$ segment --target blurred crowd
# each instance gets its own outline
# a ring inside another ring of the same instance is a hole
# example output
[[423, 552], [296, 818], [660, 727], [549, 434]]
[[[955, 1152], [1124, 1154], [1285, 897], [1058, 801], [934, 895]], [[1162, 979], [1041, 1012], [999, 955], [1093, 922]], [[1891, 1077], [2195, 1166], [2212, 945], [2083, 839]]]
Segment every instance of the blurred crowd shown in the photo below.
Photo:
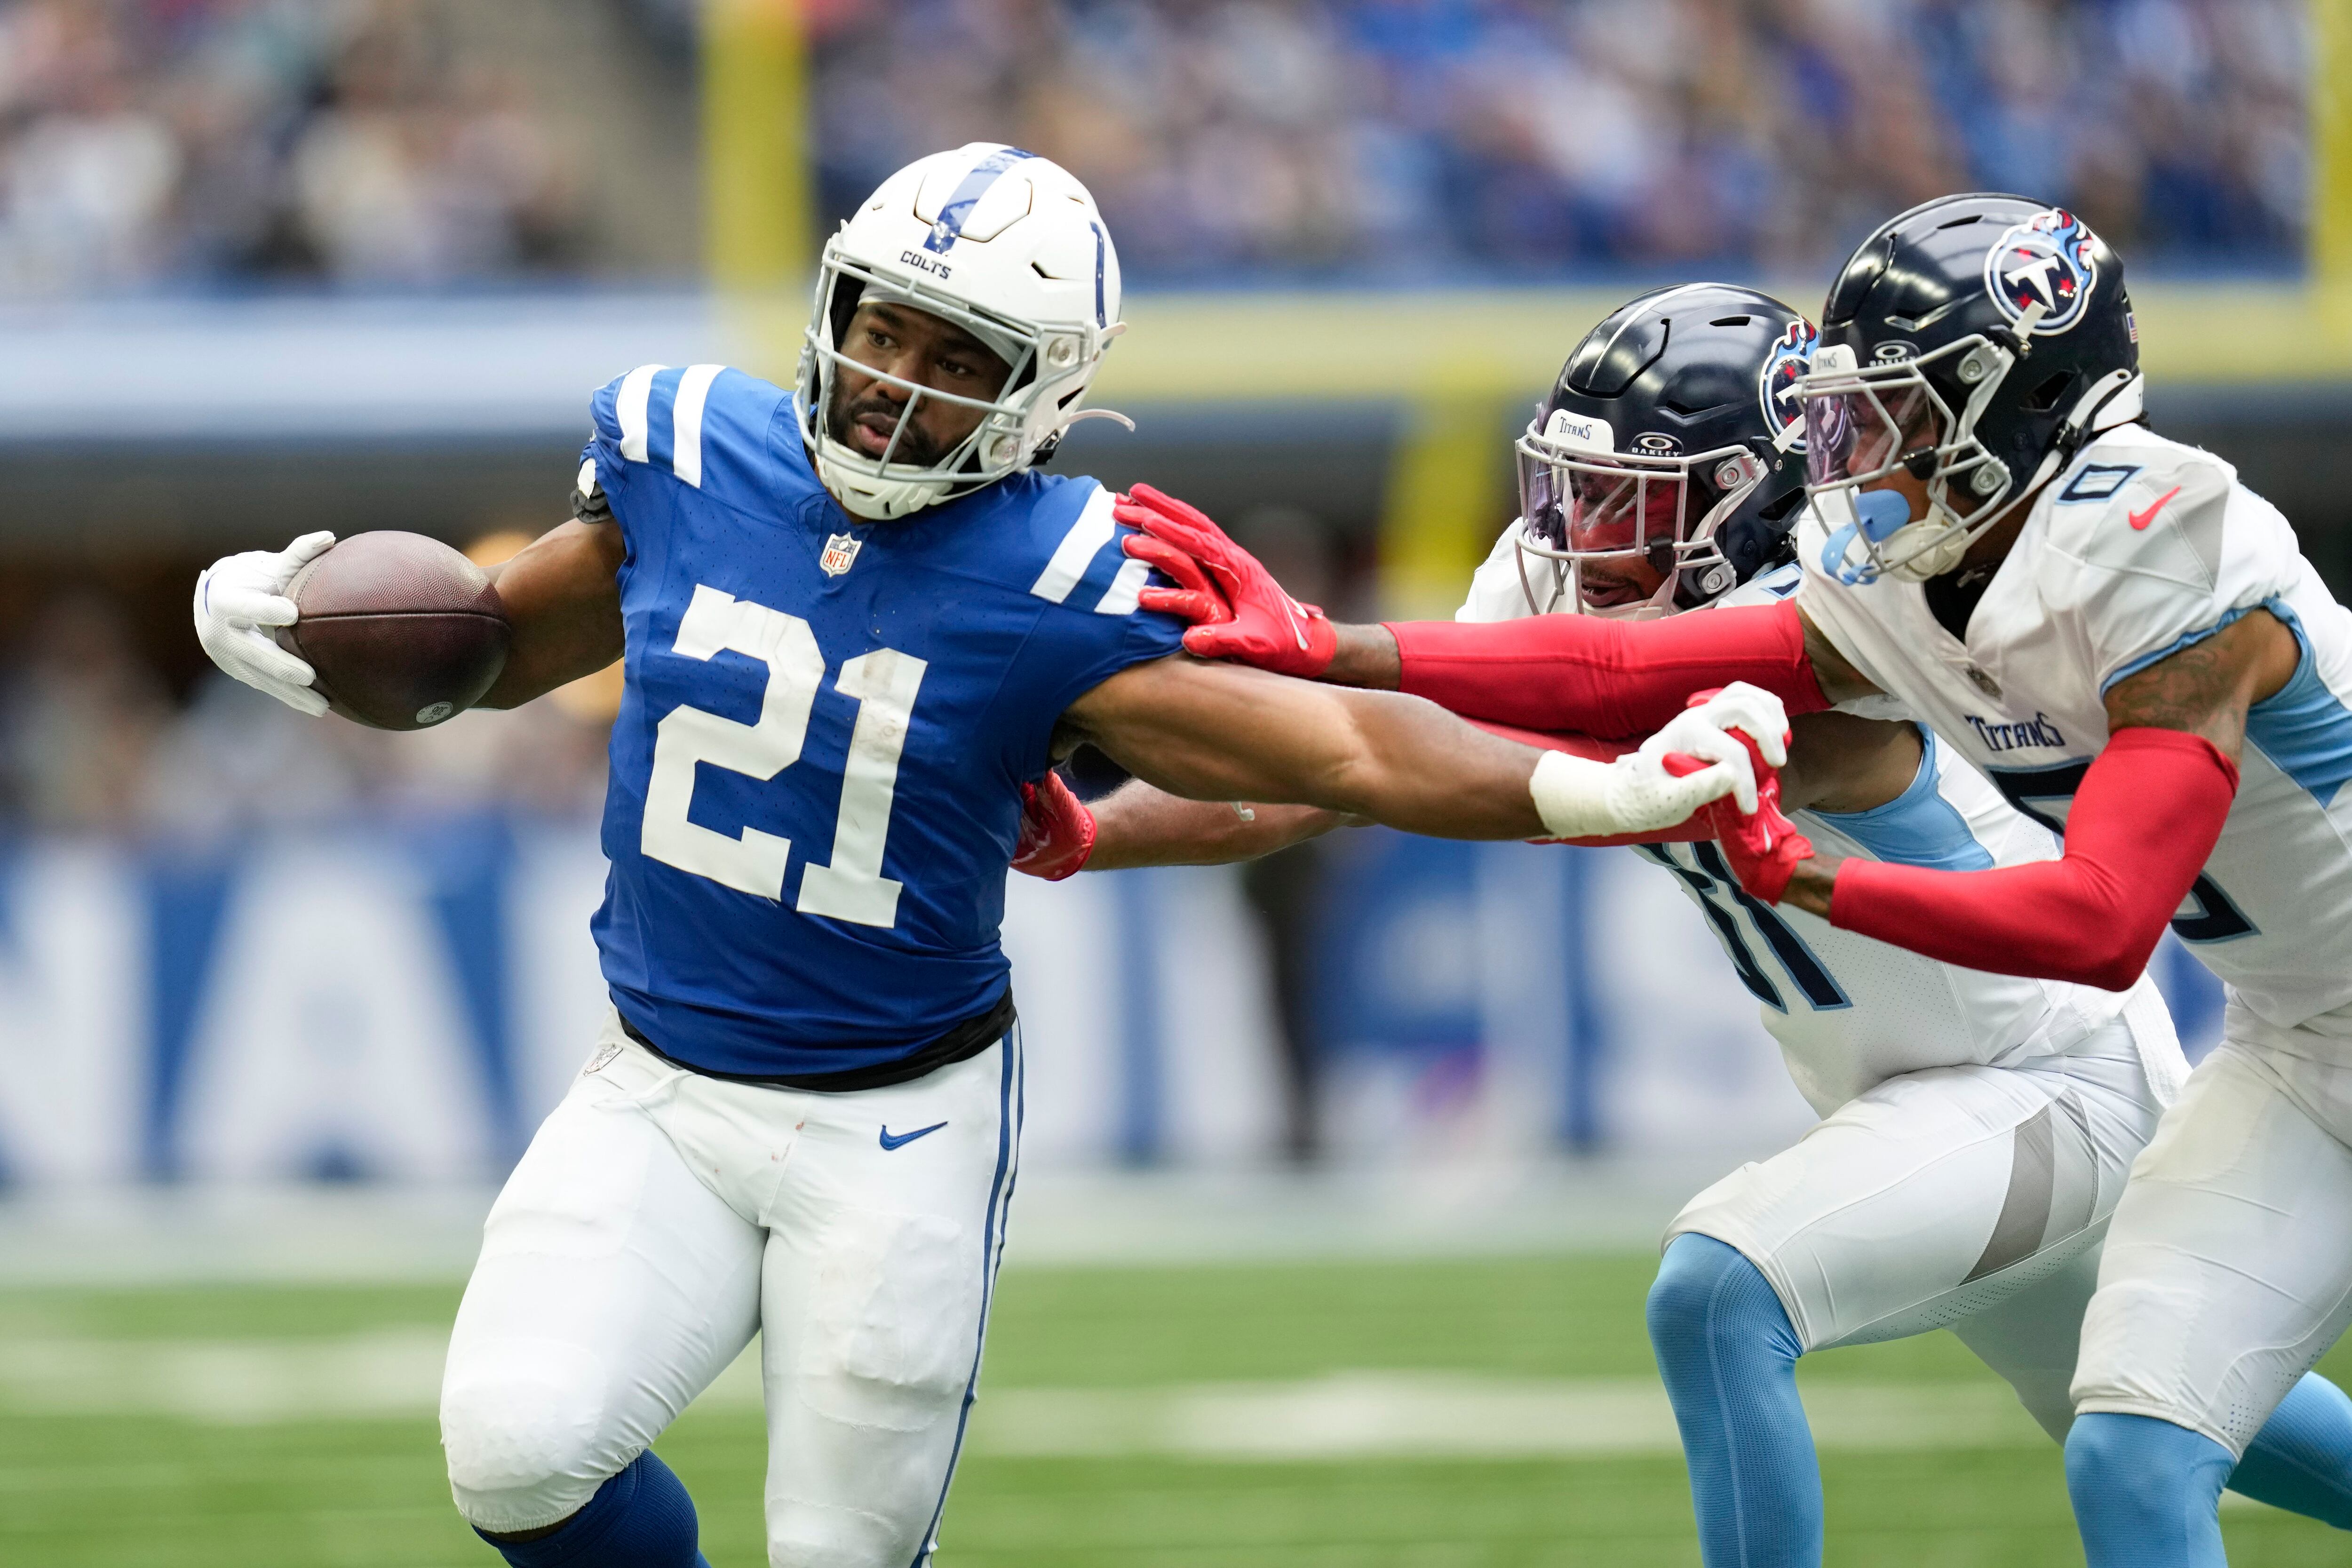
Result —
[[573, 260], [577, 187], [560, 144], [499, 65], [455, 47], [441, 10], [409, 0], [0, 0], [0, 292], [34, 293], [301, 276], [401, 288], [564, 268]]
[[[973, 139], [1009, 140], [1066, 161], [1100, 197], [1139, 279], [1540, 278], [1579, 268], [1711, 264], [1818, 268], [1891, 210], [1963, 185], [2016, 189], [2075, 206], [2129, 253], [2186, 263], [2290, 261], [2301, 245], [2307, 180], [2305, 0], [802, 0], [814, 43], [814, 118], [824, 204], [838, 216], [908, 158]], [[451, 24], [467, 0], [0, 0], [0, 292], [203, 284], [296, 276], [396, 287], [467, 282], [586, 266], [578, 170], [509, 68]], [[623, 6], [635, 47], [676, 51], [696, 0], [529, 0]]]
[[1818, 270], [1895, 210], [1959, 187], [2012, 189], [2074, 206], [2127, 254], [2187, 263], [2291, 261], [2303, 235], [2306, 177], [2305, 0], [818, 0], [820, 152], [827, 206], [844, 214], [889, 170], [917, 153], [973, 139], [1010, 140], [1067, 163], [1101, 200], [1132, 276], [1182, 280], [1279, 273], [1426, 281], [1434, 277], [1538, 278], [1569, 268], [1737, 263]]

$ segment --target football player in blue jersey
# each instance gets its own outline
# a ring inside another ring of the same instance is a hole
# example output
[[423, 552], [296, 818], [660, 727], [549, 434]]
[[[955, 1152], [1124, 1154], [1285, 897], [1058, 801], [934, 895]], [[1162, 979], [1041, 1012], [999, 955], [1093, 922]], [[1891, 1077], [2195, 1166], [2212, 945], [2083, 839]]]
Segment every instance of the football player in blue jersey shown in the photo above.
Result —
[[[1083, 740], [1180, 796], [1309, 803], [1437, 835], [1496, 838], [1654, 830], [1726, 795], [1758, 803], [1748, 751], [1714, 726], [1738, 721], [1773, 763], [1784, 756], [1778, 705], [1728, 691], [1690, 730], [1712, 735], [1696, 773], [1667, 765], [1679, 735], [1609, 763], [1530, 749], [1479, 731], [1418, 699], [1344, 690], [1179, 656], [1181, 622], [1138, 607], [1149, 569], [1123, 553], [1108, 491], [1032, 471], [1063, 437], [1120, 321], [1118, 258], [1088, 193], [1055, 164], [1010, 147], [979, 143], [921, 160], [889, 179], [827, 245], [795, 390], [714, 365], [639, 367], [598, 391], [568, 522], [498, 571], [514, 648], [485, 706], [509, 707], [623, 658], [603, 838], [612, 872], [593, 928], [612, 1004], [600, 1041], [499, 1194], [452, 1335], [441, 1415], [458, 1508], [512, 1564], [678, 1568], [699, 1562], [692, 1504], [648, 1445], [759, 1332], [772, 1447], [766, 1500], [772, 1564], [901, 1568], [930, 1554], [971, 1398], [1017, 1163], [1022, 1051], [998, 927], [1026, 787]], [[323, 709], [310, 669], [268, 635], [297, 616], [285, 587], [326, 536], [218, 563], [198, 585], [197, 630], [223, 668], [308, 711]]]
[[[1703, 1561], [1714, 1568], [1814, 1568], [1824, 1547], [1821, 1479], [1793, 1373], [1802, 1353], [1948, 1328], [2005, 1380], [2045, 1431], [2063, 1442], [2074, 1416], [2069, 1390], [2108, 1223], [2129, 1171], [2188, 1073], [2164, 1005], [2145, 974], [2122, 992], [1986, 973], [1916, 953], [1744, 894], [1717, 845], [1702, 840], [1638, 846], [1697, 904], [1821, 1122], [1788, 1151], [1735, 1172], [1693, 1199], [1669, 1226], [1647, 1322], [1686, 1451]], [[1803, 431], [1792, 396], [1816, 334], [1796, 310], [1748, 289], [1695, 283], [1643, 294], [1604, 320], [1577, 346], [1518, 443], [1522, 511], [1476, 573], [1457, 620], [1487, 623], [1550, 612], [1640, 619], [1784, 599], [1800, 583], [1790, 548], [1804, 500]], [[1849, 858], [1959, 869], [2050, 860], [2059, 844], [1955, 751], [1883, 697], [1797, 718], [1779, 790], [1810, 840]], [[1243, 859], [1336, 825], [1332, 814], [1297, 806], [1234, 811], [1176, 799], [1139, 782], [1086, 806], [1051, 784], [1033, 801], [1025, 871], [1060, 877], [1077, 868]], [[2233, 1490], [2341, 1525], [2352, 1521], [2352, 1401], [2324, 1378], [2305, 1375], [2229, 1475]], [[1198, 569], [1250, 573], [1208, 519], [1141, 486], [1128, 513], [1201, 554], [1196, 563], [1146, 539], [1131, 545], [1189, 581], [1144, 599], [1215, 621], [1234, 605]]]

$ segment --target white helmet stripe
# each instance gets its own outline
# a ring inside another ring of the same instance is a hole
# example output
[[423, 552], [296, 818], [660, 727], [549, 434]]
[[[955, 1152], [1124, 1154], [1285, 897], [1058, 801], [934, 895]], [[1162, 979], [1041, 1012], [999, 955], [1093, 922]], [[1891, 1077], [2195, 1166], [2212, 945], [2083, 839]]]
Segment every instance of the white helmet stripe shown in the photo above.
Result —
[[968, 173], [941, 208], [923, 247], [943, 255], [954, 245], [972, 210], [996, 180], [1014, 163], [1037, 155], [1016, 148], [1003, 147], [980, 162]]

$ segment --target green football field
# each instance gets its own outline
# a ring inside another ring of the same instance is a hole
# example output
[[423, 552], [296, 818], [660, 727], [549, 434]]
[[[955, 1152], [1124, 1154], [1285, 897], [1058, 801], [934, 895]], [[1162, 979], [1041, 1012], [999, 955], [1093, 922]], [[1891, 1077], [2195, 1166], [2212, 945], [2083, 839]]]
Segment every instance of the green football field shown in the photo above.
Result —
[[[1640, 1323], [1647, 1258], [1013, 1270], [1004, 1276], [980, 1413], [943, 1530], [943, 1563], [1001, 1567], [1504, 1568], [1507, 1565], [1696, 1563], [1685, 1491]], [[449, 1509], [432, 1417], [432, 1382], [456, 1288], [189, 1288], [0, 1293], [0, 1563], [63, 1568], [405, 1568], [494, 1564]], [[2056, 1454], [1953, 1340], [1942, 1335], [1807, 1359], [1805, 1394], [1823, 1438], [1832, 1563], [1927, 1568], [2078, 1563]], [[659, 1445], [696, 1493], [715, 1568], [761, 1564], [759, 1501], [763, 1445], [753, 1388], [732, 1373]], [[2225, 1511], [2234, 1564], [2352, 1563], [2352, 1539], [2264, 1509]]]

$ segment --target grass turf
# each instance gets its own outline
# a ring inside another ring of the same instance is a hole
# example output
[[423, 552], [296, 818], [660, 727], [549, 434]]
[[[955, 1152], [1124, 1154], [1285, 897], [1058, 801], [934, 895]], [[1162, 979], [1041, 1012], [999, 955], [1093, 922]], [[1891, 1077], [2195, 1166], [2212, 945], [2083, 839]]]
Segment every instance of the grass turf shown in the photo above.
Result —
[[[1569, 1563], [1690, 1564], [1697, 1560], [1680, 1463], [1665, 1458], [1252, 1464], [973, 1457], [962, 1468], [942, 1538], [947, 1568], [1520, 1568]], [[997, 1386], [1120, 1387], [1231, 1379], [1290, 1379], [1349, 1369], [1427, 1369], [1570, 1378], [1647, 1375], [1639, 1306], [1652, 1265], [1641, 1257], [1148, 1269], [1016, 1270], [1004, 1278], [987, 1378]], [[432, 1421], [415, 1418], [224, 1426], [135, 1416], [7, 1415], [0, 1418], [0, 1563], [75, 1568], [481, 1568], [495, 1562], [449, 1510]], [[1936, 1568], [2080, 1563], [2054, 1448], [1826, 1455], [1831, 1563]], [[0, 1338], [286, 1340], [447, 1321], [455, 1289], [194, 1288], [0, 1294]], [[753, 1412], [696, 1408], [659, 1445], [696, 1493], [715, 1568], [748, 1568], [763, 1562], [759, 1511], [763, 1439]], [[1804, 1379], [1915, 1383], [1989, 1377], [1948, 1334], [1807, 1358]], [[2267, 1511], [2231, 1512], [2224, 1521], [2238, 1568], [2295, 1568], [2352, 1562], [2352, 1541], [2310, 1522]]]

